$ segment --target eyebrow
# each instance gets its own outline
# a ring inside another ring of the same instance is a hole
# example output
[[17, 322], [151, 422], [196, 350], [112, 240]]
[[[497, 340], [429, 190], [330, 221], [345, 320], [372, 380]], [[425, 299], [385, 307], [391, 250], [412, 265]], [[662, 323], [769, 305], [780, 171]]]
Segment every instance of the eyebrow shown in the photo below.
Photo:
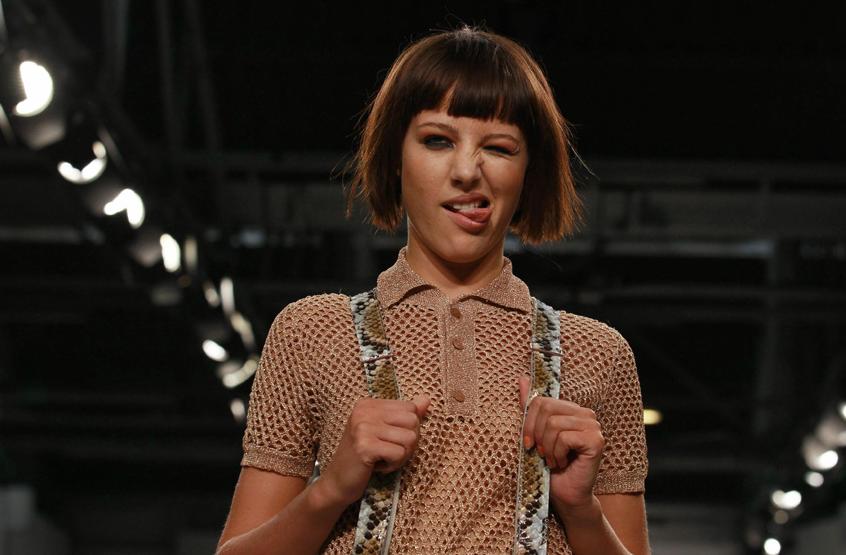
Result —
[[[457, 134], [458, 130], [453, 126], [445, 123], [428, 121], [430, 122], [424, 122], [418, 125], [418, 129], [427, 126], [432, 126], [451, 131]], [[492, 138], [505, 138], [510, 139], [519, 144], [521, 144], [520, 140], [512, 135], [507, 133], [491, 133], [483, 136], [483, 141]]]

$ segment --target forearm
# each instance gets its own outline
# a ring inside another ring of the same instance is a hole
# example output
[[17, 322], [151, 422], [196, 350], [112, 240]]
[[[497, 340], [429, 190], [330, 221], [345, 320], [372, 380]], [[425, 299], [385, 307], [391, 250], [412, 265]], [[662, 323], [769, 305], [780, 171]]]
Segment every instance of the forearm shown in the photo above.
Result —
[[605, 517], [598, 499], [593, 495], [592, 503], [588, 506], [575, 509], [561, 505], [553, 501], [552, 506], [564, 525], [568, 543], [574, 555], [632, 555], [622, 543]]
[[230, 539], [218, 550], [217, 555], [239, 555], [243, 554], [258, 555], [313, 555], [317, 553], [346, 507], [344, 503], [335, 501], [319, 479], [307, 487], [272, 518], [250, 531]]

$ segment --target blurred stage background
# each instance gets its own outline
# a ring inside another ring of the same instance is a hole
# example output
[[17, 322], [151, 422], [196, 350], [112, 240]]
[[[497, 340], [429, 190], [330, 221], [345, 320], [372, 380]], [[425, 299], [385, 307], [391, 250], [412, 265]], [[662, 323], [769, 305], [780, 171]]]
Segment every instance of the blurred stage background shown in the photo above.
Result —
[[650, 472], [646, 497], [655, 554], [846, 553], [846, 449], [846, 162], [846, 46], [846, 9], [841, 2], [774, 11], [772, 4], [542, 2], [460, 3], [201, 2], [197, 0], [3, 0], [0, 27], [0, 437], [0, 554], [178, 555], [213, 552], [237, 476], [243, 420], [252, 375], [269, 323], [285, 304], [309, 293], [364, 291], [393, 260], [405, 237], [371, 232], [360, 213], [345, 221], [340, 180], [330, 178], [351, 150], [356, 118], [402, 46], [431, 29], [480, 22], [527, 45], [545, 66], [564, 114], [573, 122], [578, 149], [595, 175], [579, 172], [588, 221], [576, 238], [540, 248], [507, 247], [517, 272], [541, 299], [612, 324], [630, 340], [638, 362], [649, 424]]

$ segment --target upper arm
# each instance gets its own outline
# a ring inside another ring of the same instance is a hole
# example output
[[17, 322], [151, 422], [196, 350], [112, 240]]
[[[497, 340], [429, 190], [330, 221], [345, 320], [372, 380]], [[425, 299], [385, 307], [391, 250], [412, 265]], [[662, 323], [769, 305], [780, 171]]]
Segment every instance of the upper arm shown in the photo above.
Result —
[[644, 499], [643, 493], [636, 494], [613, 494], [597, 495], [605, 517], [624, 546], [634, 555], [648, 555], [650, 551], [648, 537]]
[[242, 467], [239, 479], [236, 486], [227, 520], [218, 544], [218, 549], [230, 539], [245, 533], [261, 525], [283, 509], [288, 504], [306, 488], [306, 479], [296, 476], [287, 476], [251, 467]]
[[598, 495], [602, 494], [643, 493], [648, 464], [641, 392], [634, 356], [628, 342], [612, 327], [609, 340], [613, 342], [613, 354], [604, 378], [604, 393], [597, 415], [606, 441], [594, 491]]
[[268, 334], [251, 388], [247, 416], [247, 423], [243, 438], [243, 452], [242, 465], [274, 472], [279, 475], [307, 478], [313, 473], [317, 431], [312, 413], [314, 408], [311, 402], [308, 369], [310, 365], [304, 358], [299, 311], [295, 303], [284, 308], [274, 321]]

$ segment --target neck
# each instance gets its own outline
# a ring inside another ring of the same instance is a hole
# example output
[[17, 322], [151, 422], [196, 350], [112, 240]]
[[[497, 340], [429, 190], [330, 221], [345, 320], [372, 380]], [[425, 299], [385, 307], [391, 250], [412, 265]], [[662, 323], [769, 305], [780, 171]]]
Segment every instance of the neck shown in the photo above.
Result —
[[435, 286], [450, 299], [455, 299], [463, 295], [475, 292], [487, 285], [499, 275], [503, 266], [503, 253], [504, 241], [500, 243], [498, 247], [492, 249], [481, 258], [468, 263], [456, 263], [445, 260], [429, 249], [411, 233], [409, 233], [406, 255], [406, 259], [411, 269], [428, 283]]

